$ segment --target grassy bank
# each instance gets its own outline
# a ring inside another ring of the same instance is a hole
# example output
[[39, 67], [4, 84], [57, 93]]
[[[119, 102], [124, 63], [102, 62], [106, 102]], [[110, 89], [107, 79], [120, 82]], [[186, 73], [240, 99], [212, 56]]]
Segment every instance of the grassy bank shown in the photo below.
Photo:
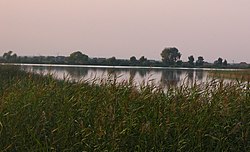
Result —
[[250, 70], [240, 70], [236, 71], [209, 71], [210, 76], [224, 79], [232, 79], [242, 81], [250, 81]]
[[93, 82], [71, 83], [67, 81], [59, 81], [55, 80], [50, 76], [44, 77], [22, 72], [12, 67], [0, 67], [0, 151], [106, 151], [216, 151], [250, 151], [250, 94], [249, 85], [244, 83], [237, 83], [225, 84], [213, 81], [200, 85], [196, 85], [190, 88], [183, 86], [174, 89], [170, 88], [165, 91], [155, 86], [149, 85], [141, 86], [139, 90], [133, 83], [122, 83], [118, 84], [115, 80], [103, 81], [99, 86]]

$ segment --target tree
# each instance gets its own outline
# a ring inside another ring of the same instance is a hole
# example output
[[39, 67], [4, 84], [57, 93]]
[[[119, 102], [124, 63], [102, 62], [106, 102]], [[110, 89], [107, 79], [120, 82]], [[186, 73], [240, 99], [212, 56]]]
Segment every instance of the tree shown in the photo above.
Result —
[[183, 61], [181, 60], [179, 60], [175, 63], [179, 66], [182, 66], [183, 65]]
[[195, 60], [193, 56], [194, 55], [192, 55], [188, 57], [188, 63], [193, 66], [194, 64], [194, 60]]
[[228, 64], [226, 58], [223, 63], [223, 66], [227, 66]]
[[15, 61], [17, 58], [17, 54], [15, 53], [12, 52], [14, 51], [9, 51], [3, 54], [3, 58], [7, 61]]
[[117, 65], [118, 63], [117, 64], [117, 59], [114, 57], [110, 57], [112, 58], [108, 58], [107, 61], [109, 65]]
[[17, 58], [17, 54], [15, 52], [12, 56], [13, 59], [16, 59]]
[[140, 63], [142, 64], [146, 62], [147, 60], [148, 59], [143, 56], [141, 56], [141, 58], [139, 60]]
[[219, 67], [222, 66], [223, 62], [223, 59], [219, 57], [215, 62], [214, 60], [214, 65]]
[[130, 57], [130, 61], [133, 65], [134, 64], [138, 61], [137, 60], [135, 56], [131, 56], [133, 57]]
[[79, 51], [75, 51], [77, 52], [74, 52], [70, 54], [69, 59], [70, 63], [74, 63], [81, 64], [87, 63], [87, 62], [89, 58], [88, 56]]
[[171, 48], [165, 48], [161, 53], [162, 60], [165, 64], [169, 64], [171, 65], [175, 63], [177, 63], [175, 62], [181, 58], [181, 54], [177, 48], [173, 47]]
[[6, 52], [3, 54], [3, 58], [7, 60], [9, 60], [11, 56], [12, 52], [13, 51], [8, 51], [10, 52]]
[[204, 62], [204, 58], [201, 56], [199, 56], [196, 62], [196, 65], [199, 66], [203, 66]]
[[222, 65], [223, 59], [219, 57], [218, 60], [218, 64], [221, 65]]

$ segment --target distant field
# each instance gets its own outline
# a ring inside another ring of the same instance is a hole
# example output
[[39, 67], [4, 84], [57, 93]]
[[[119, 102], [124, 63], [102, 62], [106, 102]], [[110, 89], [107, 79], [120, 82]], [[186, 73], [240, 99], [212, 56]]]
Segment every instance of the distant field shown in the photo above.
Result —
[[250, 84], [238, 82], [224, 83], [221, 81], [213, 81], [198, 85], [187, 87], [184, 83], [181, 87], [170, 88], [164, 90], [157, 86], [147, 85], [135, 86], [134, 82], [125, 82], [119, 83], [114, 79], [104, 81], [100, 84], [96, 84], [95, 81], [73, 83], [66, 80], [56, 80], [51, 76], [41, 76], [20, 71], [17, 67], [0, 66], [0, 151], [250, 151]]

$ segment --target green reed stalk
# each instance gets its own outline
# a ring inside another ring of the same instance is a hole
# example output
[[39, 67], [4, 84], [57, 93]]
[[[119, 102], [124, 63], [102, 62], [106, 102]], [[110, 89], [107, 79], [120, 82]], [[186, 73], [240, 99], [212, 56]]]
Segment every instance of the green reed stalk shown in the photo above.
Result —
[[29, 74], [12, 68], [0, 67], [1, 74], [0, 79], [0, 150], [3, 151], [250, 151], [250, 138], [249, 134], [250, 124], [250, 97], [249, 83], [238, 82], [226, 83], [216, 80], [202, 84], [189, 87], [184, 84], [178, 87], [164, 89], [153, 85], [147, 84], [138, 87], [132, 81], [119, 83], [115, 79], [103, 80], [101, 84], [94, 81], [71, 82], [67, 80], [56, 80], [51, 76], [41, 76], [33, 74]]

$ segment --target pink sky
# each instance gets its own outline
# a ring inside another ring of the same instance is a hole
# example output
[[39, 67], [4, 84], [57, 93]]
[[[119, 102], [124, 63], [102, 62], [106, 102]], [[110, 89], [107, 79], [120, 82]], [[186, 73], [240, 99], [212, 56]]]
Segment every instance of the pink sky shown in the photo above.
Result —
[[174, 46], [178, 48], [182, 54], [182, 60], [186, 61], [189, 55], [193, 55], [197, 57], [200, 55], [204, 56], [205, 60], [212, 62], [219, 57], [225, 58], [230, 62], [234, 61], [236, 62], [243, 61], [250, 62], [250, 0], [0, 0], [0, 56], [6, 51], [11, 50], [15, 52], [19, 55], [67, 55], [76, 50], [80, 50], [92, 57], [109, 57], [114, 56], [118, 58], [128, 58], [134, 54], [138, 58], [143, 55], [150, 59], [161, 59], [160, 54], [164, 47], [170, 47]]

